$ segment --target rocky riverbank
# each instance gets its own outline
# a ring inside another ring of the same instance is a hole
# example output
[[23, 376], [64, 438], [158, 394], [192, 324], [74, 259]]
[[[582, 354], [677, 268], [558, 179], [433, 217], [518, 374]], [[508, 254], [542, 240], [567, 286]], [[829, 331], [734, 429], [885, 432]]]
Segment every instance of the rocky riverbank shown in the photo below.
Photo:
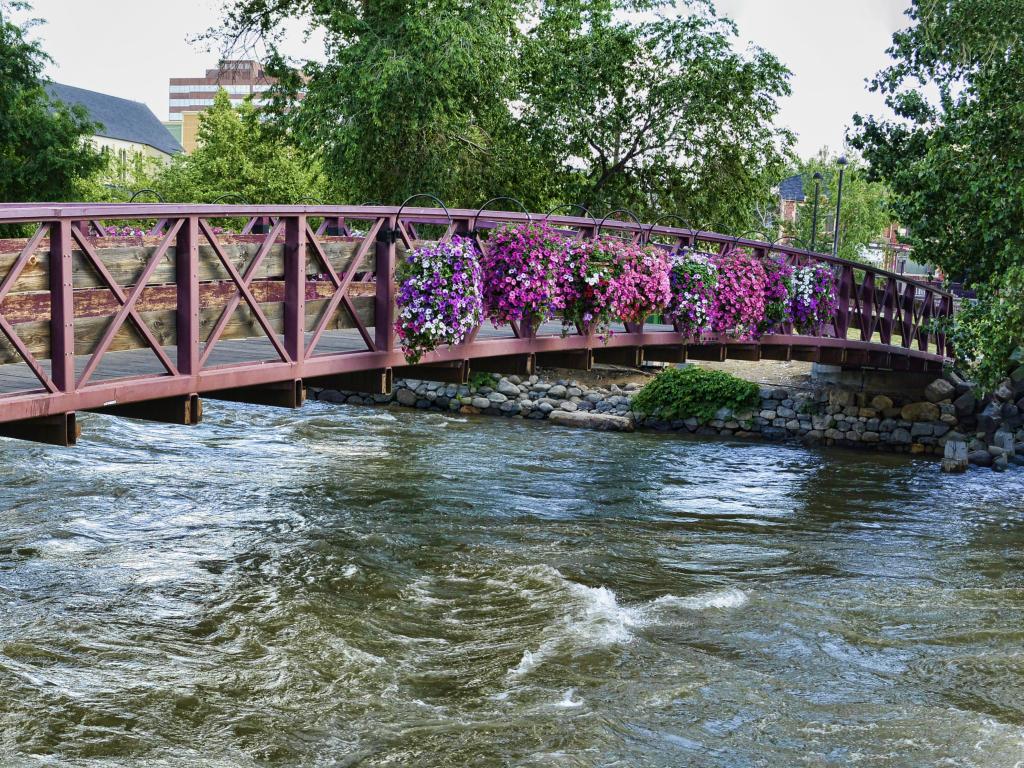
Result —
[[942, 457], [946, 471], [961, 471], [973, 464], [1001, 470], [1024, 462], [1024, 371], [1019, 379], [1009, 379], [994, 394], [978, 399], [971, 385], [952, 375], [934, 381], [927, 387], [923, 401], [832, 387], [802, 389], [762, 386], [759, 408], [737, 412], [724, 408], [705, 424], [693, 418], [669, 422], [633, 413], [632, 396], [642, 388], [637, 382], [623, 386], [589, 387], [567, 379], [546, 380], [543, 376], [498, 376], [463, 385], [408, 379], [395, 381], [391, 395], [371, 395], [331, 390], [314, 391], [311, 395], [321, 400], [364, 405], [391, 405], [466, 414], [477, 414], [550, 421], [556, 424], [617, 431], [631, 431], [637, 428], [691, 433], [697, 435], [801, 442], [812, 445], [832, 445]]

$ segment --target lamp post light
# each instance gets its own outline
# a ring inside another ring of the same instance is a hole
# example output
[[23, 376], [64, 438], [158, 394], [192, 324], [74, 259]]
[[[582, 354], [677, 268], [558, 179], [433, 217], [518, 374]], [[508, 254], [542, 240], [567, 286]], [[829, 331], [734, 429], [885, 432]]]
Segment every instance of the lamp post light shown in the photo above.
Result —
[[822, 174], [816, 171], [812, 177], [815, 183], [814, 198], [812, 221], [812, 229], [810, 251], [816, 251], [816, 243], [818, 212], [820, 193], [820, 184], [823, 178]]
[[846, 156], [843, 155], [838, 158], [837, 163], [840, 167], [838, 185], [836, 211], [833, 236], [832, 253], [833, 257], [837, 256], [839, 243], [841, 202], [845, 166], [848, 162]]

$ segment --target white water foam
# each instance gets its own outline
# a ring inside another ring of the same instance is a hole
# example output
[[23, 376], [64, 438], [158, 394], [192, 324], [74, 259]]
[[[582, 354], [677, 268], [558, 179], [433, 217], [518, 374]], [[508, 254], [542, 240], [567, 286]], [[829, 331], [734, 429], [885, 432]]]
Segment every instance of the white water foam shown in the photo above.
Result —
[[[525, 650], [519, 664], [508, 671], [508, 679], [519, 678], [529, 673], [558, 652], [572, 652], [600, 649], [632, 642], [635, 629], [666, 622], [665, 609], [705, 610], [710, 609], [736, 609], [748, 602], [748, 595], [739, 589], [718, 590], [687, 597], [666, 595], [637, 606], [621, 605], [614, 591], [605, 586], [591, 587], [567, 579], [555, 568], [541, 567], [521, 571], [520, 575], [549, 582], [554, 589], [554, 596], [567, 606], [562, 617], [544, 630], [540, 646], [535, 650]], [[522, 591], [534, 596], [539, 591], [524, 586]]]
[[749, 599], [747, 594], [741, 590], [733, 588], [734, 589], [719, 590], [686, 597], [680, 597], [673, 595], [665, 595], [654, 600], [651, 604], [652, 608], [669, 607], [691, 610], [724, 609], [737, 608], [746, 604]]

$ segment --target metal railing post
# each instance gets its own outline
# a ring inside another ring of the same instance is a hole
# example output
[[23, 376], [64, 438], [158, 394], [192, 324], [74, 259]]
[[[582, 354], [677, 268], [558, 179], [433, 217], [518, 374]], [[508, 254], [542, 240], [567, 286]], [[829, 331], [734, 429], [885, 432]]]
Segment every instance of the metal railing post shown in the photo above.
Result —
[[180, 374], [190, 376], [198, 374], [200, 367], [200, 341], [199, 337], [200, 323], [200, 305], [198, 263], [198, 217], [189, 215], [182, 224], [177, 236], [175, 253], [177, 298], [176, 325], [177, 367]]
[[307, 236], [306, 215], [288, 216], [285, 221], [285, 257], [284, 261], [285, 283], [284, 329], [285, 333], [285, 348], [291, 360], [299, 364], [305, 357], [305, 315]]
[[76, 385], [75, 365], [74, 356], [75, 348], [73, 291], [72, 222], [66, 218], [50, 223], [50, 244], [49, 273], [51, 308], [51, 335], [52, 381], [61, 392], [74, 392]]
[[375, 269], [376, 289], [374, 331], [375, 335], [375, 346], [377, 351], [390, 352], [395, 349], [395, 334], [392, 314], [395, 300], [394, 289], [396, 262], [396, 244], [392, 234], [397, 225], [397, 218], [393, 216], [388, 218], [386, 226], [382, 226], [378, 234], [375, 246]]

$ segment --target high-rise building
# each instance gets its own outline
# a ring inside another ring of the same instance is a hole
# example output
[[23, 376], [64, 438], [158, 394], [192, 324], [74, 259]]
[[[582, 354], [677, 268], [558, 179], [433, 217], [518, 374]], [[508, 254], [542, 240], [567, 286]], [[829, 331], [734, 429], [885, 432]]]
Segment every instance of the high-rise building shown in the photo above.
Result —
[[268, 77], [260, 63], [252, 60], [226, 60], [220, 62], [217, 68], [206, 70], [204, 77], [185, 77], [171, 78], [169, 82], [169, 120], [180, 120], [184, 113], [202, 111], [212, 105], [214, 97], [219, 89], [224, 88], [235, 105], [241, 104], [245, 99], [251, 96], [258, 100], [267, 89], [276, 81]]
[[168, 120], [164, 125], [180, 142], [187, 153], [195, 149], [198, 127], [198, 114], [212, 106], [217, 91], [222, 88], [228, 93], [233, 105], [237, 106], [250, 96], [258, 104], [263, 94], [276, 80], [267, 76], [262, 65], [255, 60], [222, 60], [215, 69], [207, 69], [203, 77], [182, 77], [170, 78]]

